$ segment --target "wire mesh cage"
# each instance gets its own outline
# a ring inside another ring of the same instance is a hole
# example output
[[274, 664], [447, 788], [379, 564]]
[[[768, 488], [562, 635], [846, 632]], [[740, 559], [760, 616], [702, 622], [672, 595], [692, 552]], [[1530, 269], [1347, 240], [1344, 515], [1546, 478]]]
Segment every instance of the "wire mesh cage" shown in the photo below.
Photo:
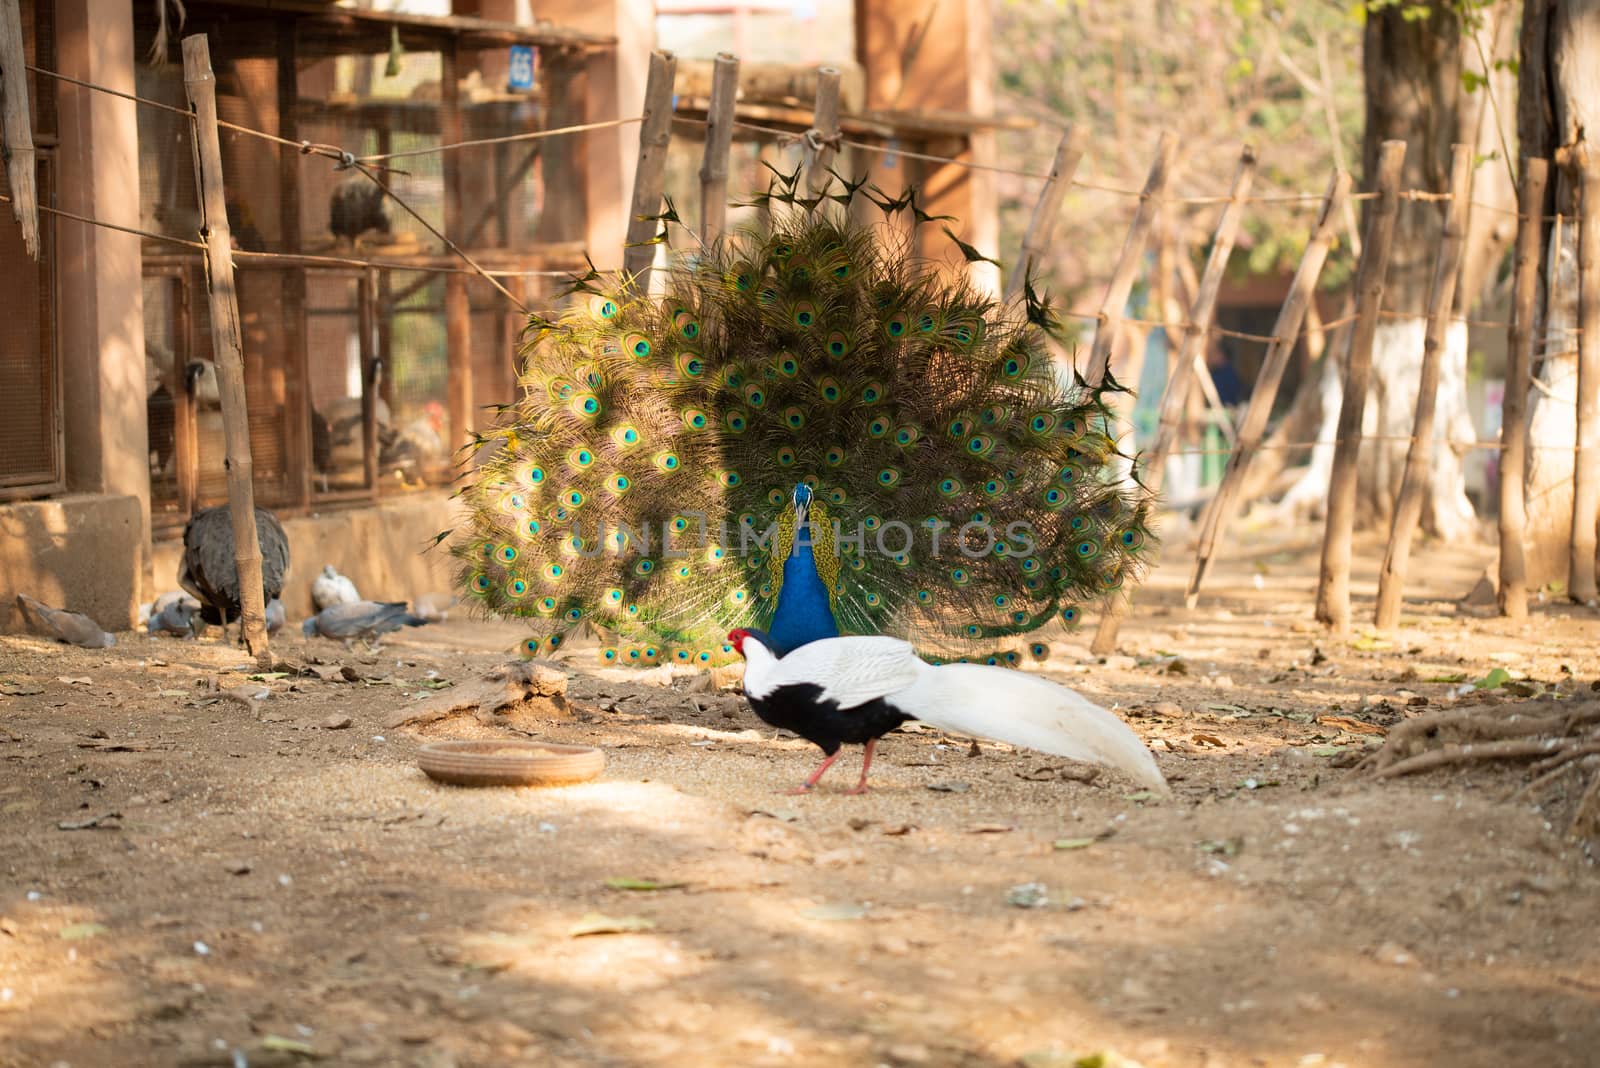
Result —
[[[515, 385], [513, 344], [520, 323], [513, 301], [466, 268], [457, 250], [508, 275], [511, 292], [543, 294], [518, 271], [578, 268], [584, 260], [570, 245], [553, 254], [542, 215], [547, 166], [539, 140], [497, 140], [537, 130], [547, 117], [535, 59], [533, 88], [508, 88], [509, 49], [472, 43], [458, 29], [381, 13], [269, 9], [241, 0], [192, 11], [186, 32], [207, 32], [215, 74], [228, 219], [233, 241], [257, 496], [266, 507], [309, 508], [442, 483], [450, 478], [452, 445], [466, 439], [482, 406], [510, 402]], [[158, 528], [170, 528], [192, 509], [226, 497], [220, 425], [197, 390], [213, 375], [204, 270], [198, 250], [147, 239], [145, 250], [148, 382], [152, 399], [152, 490]], [[180, 110], [139, 107], [142, 223], [152, 233], [193, 243], [201, 223], [181, 66], [170, 62], [138, 70], [138, 94]], [[136, 49], [147, 50], [157, 31], [153, 17], [136, 13]]]

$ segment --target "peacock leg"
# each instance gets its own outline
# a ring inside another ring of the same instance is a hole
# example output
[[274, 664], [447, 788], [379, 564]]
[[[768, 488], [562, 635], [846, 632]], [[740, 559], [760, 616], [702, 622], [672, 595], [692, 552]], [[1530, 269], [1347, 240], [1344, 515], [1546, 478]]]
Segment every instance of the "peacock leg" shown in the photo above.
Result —
[[787, 791], [790, 795], [800, 795], [808, 793], [843, 751], [842, 747], [825, 759], [802, 785]]
[[859, 782], [856, 787], [845, 792], [851, 795], [858, 795], [867, 793], [869, 789], [867, 782], [868, 773], [877, 739], [869, 739], [865, 746], [863, 765]]

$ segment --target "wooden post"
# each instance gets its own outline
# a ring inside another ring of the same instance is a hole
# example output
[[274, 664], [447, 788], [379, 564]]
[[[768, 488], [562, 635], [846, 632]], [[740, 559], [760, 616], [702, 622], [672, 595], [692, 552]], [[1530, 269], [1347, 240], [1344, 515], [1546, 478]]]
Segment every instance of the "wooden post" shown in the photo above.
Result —
[[[586, 136], [567, 135], [532, 142], [538, 147], [544, 199], [536, 231], [537, 239], [542, 242], [583, 241], [586, 231], [586, 185], [583, 170], [586, 158]], [[541, 49], [539, 53], [545, 85], [545, 124], [549, 129], [585, 123], [588, 78], [583, 54], [579, 51], [553, 47]]]
[[361, 406], [364, 484], [369, 490], [376, 491], [378, 484], [378, 468], [379, 452], [377, 410], [380, 367], [377, 356], [376, 333], [378, 291], [378, 273], [376, 268], [368, 267], [361, 274], [358, 283], [358, 346], [362, 385]]
[[[1143, 471], [1142, 483], [1152, 495], [1161, 493], [1167, 457], [1182, 423], [1196, 361], [1201, 359], [1224, 274], [1237, 236], [1256, 165], [1255, 149], [1248, 145], [1243, 148], [1229, 200], [1220, 217], [1200, 287], [1182, 330], [1182, 340], [1161, 402], [1160, 429]], [[1121, 621], [1126, 616], [1130, 602], [1130, 591], [1126, 586], [1110, 599], [1098, 624], [1090, 650], [1097, 655], [1107, 655], [1115, 651]]]
[[[467, 275], [452, 273], [445, 276], [445, 309], [448, 374], [447, 405], [449, 420], [449, 449], [453, 451], [464, 443], [472, 427], [474, 394], [470, 306]], [[441, 49], [441, 85], [442, 93], [441, 138], [444, 144], [462, 141], [464, 125], [460, 103], [459, 80], [460, 74], [459, 37], [452, 36]], [[444, 235], [458, 244], [464, 239], [463, 226], [464, 189], [461, 152], [444, 152], [442, 160], [444, 202], [443, 209]], [[400, 414], [391, 408], [391, 419]]]
[[194, 150], [209, 282], [211, 324], [225, 438], [225, 460], [241, 607], [241, 632], [250, 653], [264, 669], [271, 666], [271, 655], [265, 624], [262, 561], [255, 518], [253, 476], [243, 364], [241, 327], [236, 297], [217, 119], [215, 83], [206, 35], [196, 34], [182, 39], [185, 88], [195, 121]]
[[1003, 302], [1009, 304], [1022, 294], [1024, 285], [1030, 271], [1050, 246], [1062, 204], [1084, 154], [1089, 132], [1087, 123], [1069, 125], [1062, 135], [1048, 177], [1037, 201], [1022, 241], [1017, 261], [1005, 288]]
[[624, 272], [634, 278], [637, 292], [644, 293], [648, 291], [650, 269], [657, 247], [652, 241], [660, 225], [656, 217], [660, 212], [673, 113], [673, 88], [677, 61], [671, 52], [656, 51], [651, 54], [640, 133], [640, 144], [623, 258]]
[[839, 118], [840, 71], [831, 67], [820, 67], [817, 72], [817, 82], [812, 130], [807, 133], [805, 140], [806, 184], [813, 196], [822, 194], [833, 180], [830, 170], [838, 150], [841, 133]]
[[1263, 437], [1281, 379], [1298, 340], [1306, 312], [1315, 295], [1315, 287], [1334, 239], [1338, 218], [1352, 182], [1347, 172], [1335, 169], [1309, 241], [1272, 332], [1274, 339], [1268, 347], [1220, 484], [1203, 516], [1194, 569], [1186, 592], [1186, 605], [1193, 608], [1219, 538], [1230, 519], [1238, 493]]
[[1140, 266], [1153, 222], [1158, 212], [1176, 152], [1177, 138], [1171, 131], [1163, 131], [1159, 140], [1156, 159], [1150, 171], [1134, 218], [1099, 312], [1097, 325], [1084, 378], [1091, 387], [1098, 388], [1105, 378], [1116, 334], [1124, 313], [1134, 280]]
[[1526, 524], [1525, 497], [1528, 418], [1527, 405], [1537, 318], [1536, 305], [1548, 163], [1542, 158], [1524, 157], [1521, 162], [1522, 177], [1512, 307], [1508, 338], [1507, 370], [1502, 415], [1500, 478], [1499, 541], [1500, 548], [1498, 604], [1502, 615], [1518, 621], [1527, 617], [1527, 589], [1524, 531]]
[[199, 460], [198, 429], [198, 400], [187, 386], [186, 370], [196, 351], [196, 332], [193, 298], [193, 281], [198, 269], [186, 265], [176, 269], [178, 273], [173, 279], [179, 307], [178, 323], [175, 332], [171, 379], [175, 402], [174, 451], [174, 469], [180, 511], [186, 516], [194, 514], [198, 506]]
[[1596, 524], [1600, 511], [1600, 155], [1581, 139], [1569, 152], [1573, 181], [1579, 188], [1578, 252], [1579, 312], [1576, 453], [1574, 467], [1568, 596], [1573, 601], [1587, 604], [1596, 601]]
[[715, 58], [703, 159], [699, 174], [702, 196], [701, 227], [700, 238], [707, 245], [713, 244], [726, 228], [729, 162], [738, 91], [739, 59], [730, 53], [721, 52]]
[[[312, 444], [310, 380], [306, 304], [307, 272], [303, 267], [283, 267], [280, 279], [285, 366], [284, 408], [286, 480], [294, 507], [309, 510], [312, 494]], [[288, 19], [278, 22], [277, 74], [278, 135], [289, 141], [298, 141], [298, 67], [296, 23]], [[289, 144], [277, 147], [280, 209], [280, 251], [292, 255], [302, 252], [300, 192], [301, 153]]]
[[1384, 292], [1386, 272], [1399, 204], [1399, 186], [1406, 148], [1404, 141], [1390, 140], [1381, 144], [1377, 166], [1375, 187], [1379, 195], [1368, 216], [1356, 278], [1357, 315], [1343, 377], [1343, 393], [1336, 433], [1316, 602], [1316, 618], [1341, 633], [1349, 628], [1350, 545], [1355, 511], [1362, 422], [1370, 376], [1372, 349]]
[[20, 228], [26, 250], [36, 260], [39, 254], [39, 240], [35, 152], [32, 136], [23, 33], [18, 0], [0, 0], [0, 127], [3, 131], [7, 175], [13, 214]]
[[1429, 488], [1440, 365], [1454, 306], [1470, 212], [1473, 146], [1457, 143], [1453, 146], [1450, 188], [1451, 198], [1430, 287], [1425, 341], [1411, 441], [1379, 581], [1374, 624], [1381, 629], [1391, 629], [1398, 623], [1412, 537], [1421, 515], [1424, 495]]

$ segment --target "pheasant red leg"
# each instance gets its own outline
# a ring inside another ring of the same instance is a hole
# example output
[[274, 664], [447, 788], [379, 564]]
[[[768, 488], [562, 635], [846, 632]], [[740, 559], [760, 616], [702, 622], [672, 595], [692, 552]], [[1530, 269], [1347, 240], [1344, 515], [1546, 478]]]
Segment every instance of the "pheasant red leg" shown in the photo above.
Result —
[[839, 756], [843, 752], [842, 748], [825, 759], [802, 785], [787, 792], [798, 795], [808, 793]]
[[845, 792], [852, 795], [858, 795], [868, 793], [867, 779], [871, 761], [877, 739], [870, 739], [865, 746], [863, 765], [859, 782], [856, 787]]

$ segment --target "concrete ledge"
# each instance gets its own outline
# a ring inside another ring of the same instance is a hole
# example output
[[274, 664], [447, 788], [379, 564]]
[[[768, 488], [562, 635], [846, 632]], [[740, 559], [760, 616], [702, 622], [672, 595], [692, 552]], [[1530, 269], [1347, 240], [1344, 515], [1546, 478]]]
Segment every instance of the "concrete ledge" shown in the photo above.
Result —
[[0, 505], [0, 632], [12, 633], [25, 629], [15, 610], [15, 595], [22, 592], [49, 604], [84, 613], [109, 631], [127, 630], [136, 622], [143, 538], [140, 501], [134, 496], [104, 495], [70, 495], [50, 499]]
[[[325, 564], [331, 564], [354, 581], [363, 597], [375, 600], [414, 600], [419, 594], [450, 591], [451, 558], [442, 547], [426, 554], [422, 553], [436, 534], [455, 525], [456, 505], [441, 491], [390, 499], [375, 505], [282, 520], [290, 545], [290, 570], [282, 597], [292, 626], [311, 613], [310, 586]], [[177, 589], [176, 578], [183, 551], [181, 539], [158, 541], [153, 550], [154, 594]]]

